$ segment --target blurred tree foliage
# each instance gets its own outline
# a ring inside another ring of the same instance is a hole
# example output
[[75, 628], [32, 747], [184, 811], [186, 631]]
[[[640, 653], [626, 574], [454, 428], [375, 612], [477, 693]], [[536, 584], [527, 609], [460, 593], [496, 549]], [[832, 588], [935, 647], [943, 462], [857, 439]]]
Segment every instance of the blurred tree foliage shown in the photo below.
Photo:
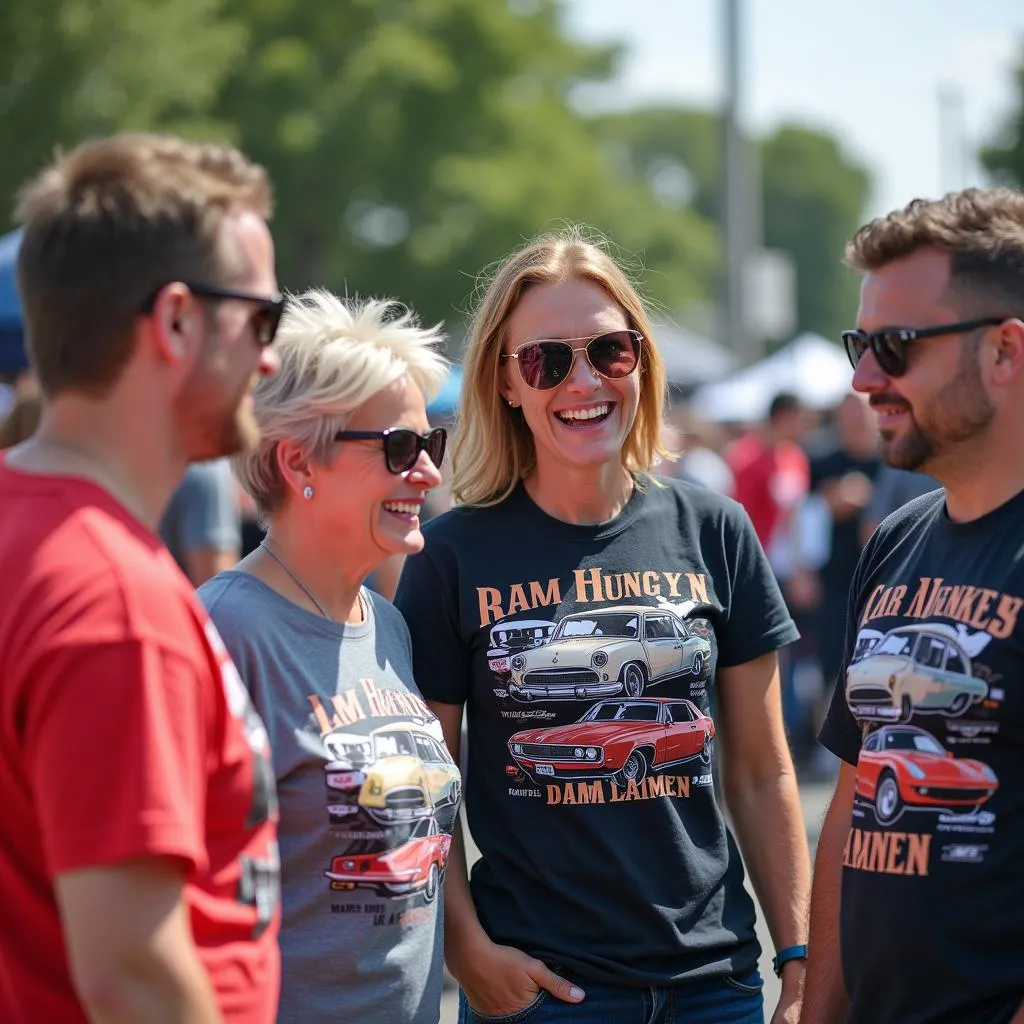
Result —
[[[87, 135], [125, 129], [171, 129], [195, 137], [224, 137], [236, 142], [271, 171], [277, 198], [275, 224], [281, 282], [292, 290], [317, 284], [351, 294], [393, 295], [407, 301], [429, 321], [444, 319], [456, 336], [481, 270], [536, 234], [578, 220], [609, 236], [638, 273], [643, 291], [673, 315], [690, 303], [714, 300], [721, 259], [718, 231], [719, 131], [714, 115], [681, 109], [643, 110], [607, 117], [587, 117], [574, 106], [577, 86], [613, 81], [618, 49], [577, 43], [564, 32], [561, 0], [83, 0], [3, 0], [0, 10], [0, 135], [7, 143], [0, 167], [0, 190], [7, 197], [61, 145], [71, 146]], [[793, 251], [800, 272], [800, 326], [832, 333], [853, 305], [840, 277], [841, 243], [856, 224], [866, 184], [829, 136], [788, 128], [764, 143], [766, 243]]]
[[[840, 262], [845, 243], [859, 223], [870, 185], [866, 171], [847, 157], [834, 137], [805, 127], [783, 126], [754, 147], [762, 179], [763, 245], [789, 251], [797, 267], [797, 322], [800, 327], [836, 339], [857, 306], [857, 279]], [[721, 124], [715, 113], [671, 108], [648, 108], [595, 118], [595, 131], [634, 178], [645, 181], [655, 195], [674, 196], [677, 201], [689, 203], [701, 216], [718, 221], [721, 215]]]
[[1022, 44], [1022, 57], [1015, 73], [1019, 96], [1017, 108], [1008, 118], [997, 141], [981, 150], [980, 157], [982, 164], [998, 182], [1024, 187], [1024, 44]]
[[245, 16], [253, 38], [246, 60], [236, 67], [217, 105], [217, 115], [239, 127], [244, 148], [272, 170], [281, 214], [275, 225], [282, 281], [291, 286], [318, 284], [355, 293], [390, 293], [407, 300], [428, 319], [460, 320], [480, 270], [539, 232], [578, 219], [604, 232], [627, 251], [642, 250], [649, 293], [668, 305], [707, 293], [718, 250], [713, 226], [689, 209], [661, 211], [643, 187], [622, 177], [604, 158], [567, 98], [574, 84], [610, 76], [616, 51], [573, 43], [561, 31], [558, 5], [551, 0], [511, 3], [505, 0], [357, 0], [328, 4], [282, 0], [230, 0], [228, 9]]
[[0, 137], [4, 142], [0, 171], [0, 193], [6, 206], [1, 224], [11, 215], [16, 190], [50, 158], [56, 146], [70, 147], [89, 136], [121, 130], [165, 128], [197, 137], [230, 136], [232, 126], [212, 120], [209, 113], [228, 69], [242, 59], [248, 35], [242, 23], [223, 16], [219, 0], [14, 0], [0, 2]]

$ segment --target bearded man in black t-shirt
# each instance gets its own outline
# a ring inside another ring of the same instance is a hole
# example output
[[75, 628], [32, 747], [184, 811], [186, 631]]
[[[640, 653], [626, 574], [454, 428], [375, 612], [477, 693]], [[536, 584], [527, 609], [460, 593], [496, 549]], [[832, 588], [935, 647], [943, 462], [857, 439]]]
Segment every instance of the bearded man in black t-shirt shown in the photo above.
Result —
[[861, 227], [847, 248], [846, 262], [864, 273], [857, 329], [843, 333], [857, 391], [867, 395], [878, 420], [883, 458], [890, 467], [927, 472], [946, 488], [917, 498], [884, 520], [862, 552], [850, 592], [843, 663], [820, 741], [842, 759], [837, 788], [820, 836], [814, 881], [804, 1024], [1023, 1024], [1024, 1001], [1024, 604], [1024, 193], [970, 189], [936, 201], [919, 201]]

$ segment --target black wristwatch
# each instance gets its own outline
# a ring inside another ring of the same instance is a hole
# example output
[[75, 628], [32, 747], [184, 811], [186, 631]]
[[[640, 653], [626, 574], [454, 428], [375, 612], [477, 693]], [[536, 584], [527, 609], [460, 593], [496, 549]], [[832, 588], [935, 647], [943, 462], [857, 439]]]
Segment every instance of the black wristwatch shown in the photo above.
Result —
[[782, 968], [787, 962], [798, 959], [806, 959], [808, 955], [808, 946], [805, 944], [785, 947], [777, 952], [772, 961], [773, 970], [777, 976], [781, 976]]

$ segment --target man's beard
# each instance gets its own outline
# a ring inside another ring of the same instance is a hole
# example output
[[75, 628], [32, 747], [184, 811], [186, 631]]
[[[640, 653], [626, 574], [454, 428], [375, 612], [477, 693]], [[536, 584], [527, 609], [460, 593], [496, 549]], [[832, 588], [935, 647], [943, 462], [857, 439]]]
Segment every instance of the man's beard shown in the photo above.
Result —
[[231, 398], [226, 399], [223, 394], [224, 384], [216, 379], [204, 365], [197, 365], [181, 394], [181, 414], [183, 446], [189, 461], [200, 461], [248, 452], [258, 445], [260, 432], [249, 397], [251, 382], [245, 381]]
[[[908, 405], [910, 426], [903, 436], [887, 438], [882, 431], [881, 446], [883, 460], [893, 468], [916, 471], [928, 471], [956, 445], [972, 440], [984, 432], [992, 421], [995, 411], [981, 381], [976, 348], [965, 343], [956, 376], [924, 404], [920, 423]], [[875, 396], [875, 401], [883, 401], [882, 396]]]

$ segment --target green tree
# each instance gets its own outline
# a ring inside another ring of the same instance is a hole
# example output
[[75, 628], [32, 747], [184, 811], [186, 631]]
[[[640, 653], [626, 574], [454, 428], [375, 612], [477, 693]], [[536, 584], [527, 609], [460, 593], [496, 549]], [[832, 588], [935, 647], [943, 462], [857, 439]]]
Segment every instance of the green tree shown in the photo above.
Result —
[[1014, 73], [1019, 94], [1017, 109], [1008, 118], [1000, 134], [1000, 138], [991, 145], [982, 149], [980, 155], [981, 163], [997, 181], [1013, 185], [1024, 186], [1024, 56]]
[[229, 135], [231, 126], [212, 122], [204, 115], [216, 95], [227, 69], [241, 57], [247, 39], [243, 24], [223, 18], [220, 0], [173, 0], [5, 0], [0, 6], [0, 132], [6, 146], [0, 166], [0, 192], [8, 207], [0, 223], [8, 219], [16, 190], [50, 158], [56, 146], [70, 147], [90, 135], [128, 129], [168, 129], [198, 136]]
[[714, 229], [687, 210], [665, 217], [646, 191], [617, 172], [569, 101], [574, 84], [610, 75], [617, 50], [579, 45], [563, 32], [560, 5], [552, 0], [512, 3], [502, 0], [357, 0], [331, 5], [312, 0], [231, 0], [231, 11], [246, 18], [254, 41], [221, 95], [217, 115], [239, 127], [244, 148], [271, 168], [280, 212], [275, 224], [281, 280], [292, 288], [316, 284], [360, 294], [393, 294], [409, 302], [428, 319], [459, 320], [478, 271], [538, 232], [572, 219], [589, 223], [629, 250], [642, 249], [649, 289], [659, 300], [706, 292], [708, 255], [715, 252]]
[[840, 262], [845, 244], [859, 223], [869, 191], [868, 173], [847, 158], [835, 138], [807, 128], [788, 126], [779, 129], [762, 144], [762, 167], [764, 202], [764, 242], [767, 247], [787, 250], [793, 255], [797, 268], [797, 322], [801, 330], [812, 330], [835, 340], [850, 321], [857, 306], [859, 279]]
[[[802, 127], [784, 126], [756, 145], [762, 180], [763, 245], [789, 251], [797, 267], [797, 321], [799, 330], [812, 330], [834, 338], [856, 305], [856, 282], [840, 263], [845, 242], [859, 222], [869, 186], [868, 174], [844, 154], [838, 141], [830, 135]], [[593, 127], [627, 174], [654, 194], [677, 189], [699, 215], [719, 222], [721, 213], [721, 122], [716, 113], [668, 107], [652, 107], [594, 118]]]

